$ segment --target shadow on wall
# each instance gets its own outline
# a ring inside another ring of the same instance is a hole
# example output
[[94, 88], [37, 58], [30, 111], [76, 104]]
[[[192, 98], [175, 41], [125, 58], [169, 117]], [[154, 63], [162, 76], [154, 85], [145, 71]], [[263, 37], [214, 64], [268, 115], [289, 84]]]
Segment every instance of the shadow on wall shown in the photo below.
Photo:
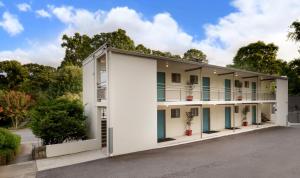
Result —
[[291, 112], [296, 111], [300, 111], [300, 96], [289, 96], [288, 99], [288, 111]]

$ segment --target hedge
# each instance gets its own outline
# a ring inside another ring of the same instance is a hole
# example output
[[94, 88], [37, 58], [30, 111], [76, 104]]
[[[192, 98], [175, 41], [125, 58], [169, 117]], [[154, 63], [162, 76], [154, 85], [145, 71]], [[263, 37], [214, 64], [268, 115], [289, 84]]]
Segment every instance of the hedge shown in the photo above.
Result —
[[20, 145], [21, 138], [17, 135], [12, 133], [6, 129], [2, 128], [0, 128], [0, 165], [4, 165], [7, 164], [14, 159], [19, 149]]

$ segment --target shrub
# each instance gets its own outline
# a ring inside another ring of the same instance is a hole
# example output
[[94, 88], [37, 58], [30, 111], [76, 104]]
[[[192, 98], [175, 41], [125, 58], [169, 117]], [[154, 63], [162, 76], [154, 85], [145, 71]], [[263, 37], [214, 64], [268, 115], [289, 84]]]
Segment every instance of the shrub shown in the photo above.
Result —
[[6, 129], [2, 128], [0, 128], [0, 165], [6, 164], [12, 160], [15, 156], [20, 146], [20, 142], [21, 140], [20, 136], [16, 135], [12, 133]]
[[41, 104], [35, 107], [31, 113], [31, 127], [35, 135], [43, 140], [43, 145], [62, 143], [67, 141], [85, 139], [86, 137], [86, 130], [85, 117], [83, 114], [83, 108], [82, 103], [78, 100], [56, 99], [55, 100], [51, 100]]

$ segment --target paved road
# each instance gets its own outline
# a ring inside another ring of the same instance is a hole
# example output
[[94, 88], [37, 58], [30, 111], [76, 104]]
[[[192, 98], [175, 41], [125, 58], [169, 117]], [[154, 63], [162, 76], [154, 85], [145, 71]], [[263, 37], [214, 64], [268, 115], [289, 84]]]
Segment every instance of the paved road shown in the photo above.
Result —
[[279, 177], [281, 178], [286, 177], [291, 178], [296, 177], [300, 177], [300, 128], [288, 128], [276, 127], [238, 135], [231, 136], [200, 142], [173, 147], [148, 151], [101, 160], [93, 161], [56, 169], [39, 172], [37, 174], [37, 178], [54, 178], [58, 177], [69, 178], [77, 178], [123, 177], [182, 177], [228, 177], [232, 178], [239, 177]]

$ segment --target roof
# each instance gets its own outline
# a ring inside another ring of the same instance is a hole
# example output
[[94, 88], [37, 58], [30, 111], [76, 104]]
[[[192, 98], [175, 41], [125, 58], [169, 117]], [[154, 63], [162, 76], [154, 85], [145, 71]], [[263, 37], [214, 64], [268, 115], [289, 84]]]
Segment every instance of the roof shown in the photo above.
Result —
[[256, 72], [240, 69], [233, 68], [221, 66], [214, 65], [205, 63], [200, 63], [191, 61], [183, 60], [185, 59], [179, 60], [176, 58], [166, 57], [162, 56], [158, 56], [150, 54], [145, 54], [134, 51], [132, 51], [121, 49], [111, 47], [107, 47], [107, 46], [108, 45], [104, 44], [90, 55], [82, 62], [85, 63], [89, 60], [89, 58], [102, 51], [110, 51], [112, 52], [121, 54], [134, 56], [141, 57], [158, 60], [162, 60], [171, 61], [184, 64], [189, 64], [194, 65], [200, 67], [205, 67], [217, 69], [227, 70], [232, 72], [236, 72], [247, 73], [253, 75], [262, 76], [277, 79], [282, 79], [287, 80], [287, 77], [285, 76], [272, 75]]

